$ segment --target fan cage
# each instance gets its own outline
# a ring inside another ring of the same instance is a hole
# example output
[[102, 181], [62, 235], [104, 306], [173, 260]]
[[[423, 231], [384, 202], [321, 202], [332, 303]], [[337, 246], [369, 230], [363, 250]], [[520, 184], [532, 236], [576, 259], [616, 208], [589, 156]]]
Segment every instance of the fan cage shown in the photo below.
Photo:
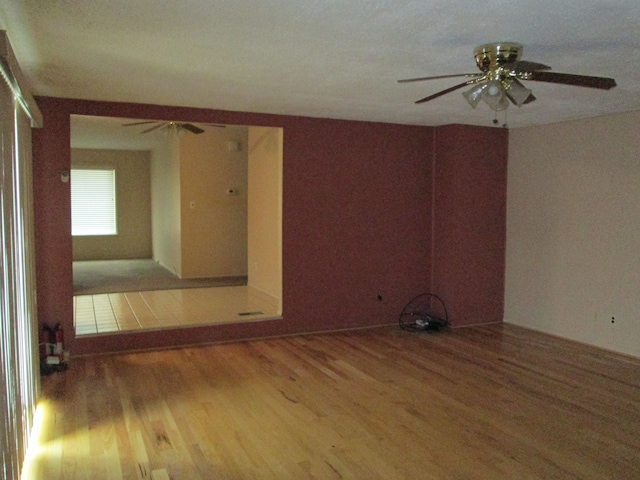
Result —
[[399, 325], [402, 330], [413, 332], [436, 331], [448, 326], [449, 322], [447, 309], [445, 304], [441, 297], [433, 293], [423, 293], [410, 300], [403, 309], [399, 316]]

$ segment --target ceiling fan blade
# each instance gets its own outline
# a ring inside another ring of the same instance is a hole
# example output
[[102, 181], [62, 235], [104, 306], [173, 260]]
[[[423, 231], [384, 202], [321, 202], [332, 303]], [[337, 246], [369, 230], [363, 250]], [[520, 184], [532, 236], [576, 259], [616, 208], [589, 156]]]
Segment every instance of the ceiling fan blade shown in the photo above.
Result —
[[481, 80], [477, 80], [473, 80], [467, 81], [449, 88], [441, 91], [429, 96], [419, 100], [415, 102], [417, 104], [426, 102], [456, 90], [468, 85], [476, 83]]
[[146, 124], [155, 123], [158, 121], [139, 121], [141, 122], [137, 122], [122, 124], [122, 126], [132, 126]]
[[404, 79], [398, 80], [398, 83], [404, 83], [422, 81], [438, 79], [450, 78], [459, 77], [479, 77], [483, 75], [482, 73], [477, 74], [475, 73], [465, 73], [463, 74], [457, 74], [445, 75], [425, 77], [414, 78], [408, 79]]
[[204, 132], [204, 129], [202, 129], [192, 124], [188, 123], [183, 123], [178, 125], [182, 128], [191, 132], [195, 134], [199, 134]]
[[540, 63], [527, 61], [517, 61], [512, 64], [511, 70], [516, 73], [537, 71], [544, 70], [550, 70], [551, 67]]
[[603, 89], [607, 90], [616, 86], [615, 80], [611, 78], [590, 76], [540, 71], [525, 72], [520, 78], [524, 80], [540, 81], [545, 82], [562, 84], [585, 87]]
[[140, 133], [143, 134], [144, 134], [155, 130], [161, 128], [167, 124], [163, 123], [159, 123], [159, 124], [145, 130]]

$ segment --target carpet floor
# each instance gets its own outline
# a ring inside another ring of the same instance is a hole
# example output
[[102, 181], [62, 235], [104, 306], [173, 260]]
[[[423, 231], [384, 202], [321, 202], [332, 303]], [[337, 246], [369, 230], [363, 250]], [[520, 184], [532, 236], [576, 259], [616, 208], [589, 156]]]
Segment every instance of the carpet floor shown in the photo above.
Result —
[[91, 295], [105, 293], [112, 293], [177, 289], [228, 286], [239, 286], [247, 284], [247, 276], [206, 278], [202, 279], [181, 279], [152, 259], [135, 259], [133, 260], [77, 261], [73, 263], [73, 283], [74, 295]]

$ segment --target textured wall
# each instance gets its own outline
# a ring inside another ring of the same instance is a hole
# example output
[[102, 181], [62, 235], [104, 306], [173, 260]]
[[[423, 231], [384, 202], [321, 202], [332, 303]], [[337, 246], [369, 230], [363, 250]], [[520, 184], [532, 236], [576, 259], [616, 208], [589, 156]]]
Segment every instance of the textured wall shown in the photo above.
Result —
[[506, 185], [508, 146], [508, 131], [503, 129], [454, 125], [437, 128], [434, 161], [433, 288], [442, 297], [449, 308], [450, 320], [454, 326], [501, 322], [503, 318], [504, 272], [504, 255], [506, 239]]
[[[314, 331], [380, 325], [396, 322], [399, 311], [413, 295], [429, 290], [430, 260], [429, 256], [431, 215], [430, 204], [431, 161], [433, 146], [433, 128], [256, 114], [145, 105], [110, 103], [39, 97], [38, 102], [45, 118], [45, 128], [34, 131], [34, 152], [39, 316], [42, 321], [61, 321], [66, 326], [70, 349], [75, 354], [93, 351], [111, 351]], [[72, 280], [69, 189], [59, 181], [59, 170], [70, 167], [69, 116], [77, 114], [192, 121], [278, 127], [284, 128], [283, 208], [283, 319], [278, 321], [75, 339], [72, 328]]]
[[640, 151], [640, 111], [621, 114], [546, 126], [518, 129], [512, 132], [509, 149], [507, 266], [504, 321], [640, 357], [640, 294], [640, 163], [637, 156]]
[[163, 142], [152, 150], [151, 157], [151, 173], [152, 245], [153, 259], [180, 277], [182, 270], [181, 255], [180, 194], [180, 172], [178, 139], [174, 136], [165, 136]]
[[248, 135], [248, 187], [249, 191], [248, 206], [248, 233], [247, 237], [249, 274], [248, 285], [277, 299], [282, 300], [282, 226], [281, 222], [282, 204], [282, 175], [283, 133], [281, 129], [262, 127], [250, 127]]
[[[182, 278], [203, 278], [247, 275], [247, 173], [248, 167], [246, 147], [247, 143], [247, 129], [212, 128], [199, 135], [185, 135], [180, 137], [180, 177]], [[228, 141], [239, 141], [243, 146], [241, 151], [228, 151]], [[236, 188], [238, 195], [227, 195], [228, 188]]]

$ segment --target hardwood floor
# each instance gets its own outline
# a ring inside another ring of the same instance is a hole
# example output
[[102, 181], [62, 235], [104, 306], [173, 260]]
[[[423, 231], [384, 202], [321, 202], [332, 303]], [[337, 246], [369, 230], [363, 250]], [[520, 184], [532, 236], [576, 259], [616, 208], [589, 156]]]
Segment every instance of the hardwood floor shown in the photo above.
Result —
[[309, 479], [638, 479], [640, 466], [640, 361], [508, 325], [490, 325], [430, 334], [407, 333], [393, 328], [283, 338], [153, 352], [74, 358], [68, 371], [43, 378], [45, 408], [38, 412], [41, 423], [39, 446], [30, 451], [24, 479]]

